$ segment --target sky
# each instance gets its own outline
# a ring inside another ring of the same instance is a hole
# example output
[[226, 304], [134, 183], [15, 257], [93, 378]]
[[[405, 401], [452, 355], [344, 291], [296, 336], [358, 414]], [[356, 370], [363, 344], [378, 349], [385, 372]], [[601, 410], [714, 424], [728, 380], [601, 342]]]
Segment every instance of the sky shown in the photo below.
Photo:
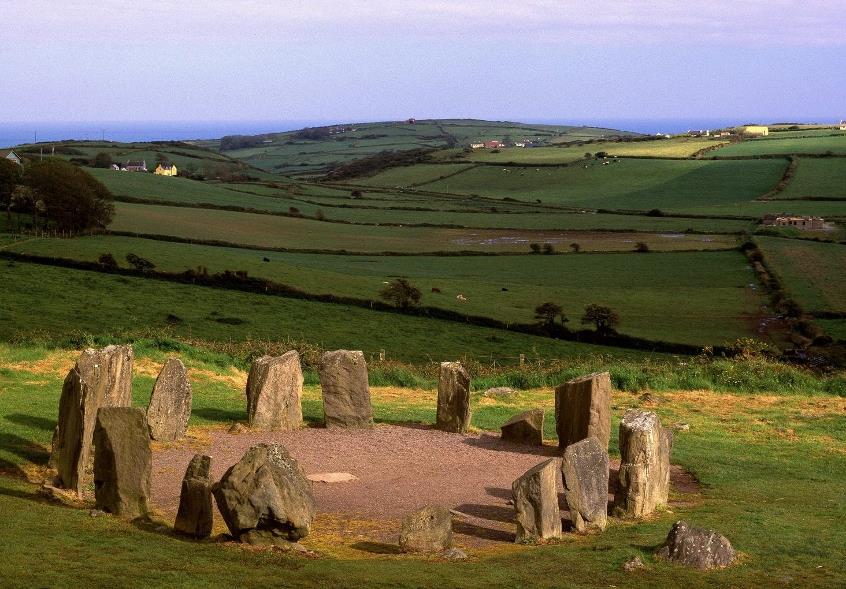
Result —
[[846, 119], [846, 0], [711, 0], [707, 1], [633, 0], [261, 0], [100, 1], [54, 0], [0, 0], [0, 83], [3, 99], [0, 122], [317, 120], [362, 121], [439, 117], [470, 117], [502, 120], [729, 119], [741, 122], [822, 121]]

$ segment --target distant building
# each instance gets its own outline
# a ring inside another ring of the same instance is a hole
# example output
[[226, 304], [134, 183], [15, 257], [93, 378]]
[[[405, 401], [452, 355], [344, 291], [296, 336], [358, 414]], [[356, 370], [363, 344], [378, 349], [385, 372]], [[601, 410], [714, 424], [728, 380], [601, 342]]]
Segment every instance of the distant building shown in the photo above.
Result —
[[487, 148], [499, 148], [504, 146], [504, 145], [501, 141], [495, 140], [492, 140], [484, 142], [484, 147]]
[[822, 217], [808, 216], [800, 216], [784, 215], [768, 214], [763, 217], [762, 221], [762, 225], [782, 227], [793, 227], [800, 230], [811, 231], [818, 231], [826, 229], [825, 221]]
[[839, 124], [839, 130], [844, 131], [846, 131], [846, 120], [841, 120]]
[[165, 164], [159, 163], [155, 169], [153, 174], [164, 176], [177, 176], [177, 167], [173, 164]]
[[754, 125], [750, 125], [743, 127], [742, 134], [753, 136], [768, 136], [769, 132], [768, 126]]
[[410, 118], [406, 120], [406, 124], [412, 125], [416, 124], [416, 119], [413, 117]]
[[12, 150], [0, 150], [0, 158], [4, 158], [22, 167], [22, 161], [20, 157]]
[[471, 143], [470, 146], [473, 149], [477, 149], [484, 148], [486, 144], [482, 143]]
[[146, 159], [139, 162], [127, 161], [121, 168], [122, 171], [139, 172], [146, 172], [148, 171], [146, 163]]

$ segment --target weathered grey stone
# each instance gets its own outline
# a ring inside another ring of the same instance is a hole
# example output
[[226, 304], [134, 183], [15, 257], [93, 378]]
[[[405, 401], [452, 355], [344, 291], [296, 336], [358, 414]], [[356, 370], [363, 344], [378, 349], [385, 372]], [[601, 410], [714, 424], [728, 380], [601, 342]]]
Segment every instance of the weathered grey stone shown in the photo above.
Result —
[[544, 412], [542, 409], [534, 409], [514, 416], [501, 426], [501, 436], [502, 440], [520, 444], [535, 445], [543, 445], [543, 434]]
[[280, 444], [260, 444], [249, 449], [238, 463], [232, 466], [212, 488], [219, 510], [233, 537], [240, 538], [254, 529], [288, 541], [296, 541], [308, 535], [314, 515], [314, 503], [311, 484], [298, 464]]
[[254, 361], [251, 367], [246, 388], [248, 424], [251, 428], [271, 430], [291, 430], [299, 428], [302, 423], [301, 401], [303, 382], [303, 377], [298, 351], [292, 350], [278, 357], [264, 356]]
[[420, 552], [427, 553], [438, 552], [448, 549], [452, 546], [452, 525], [451, 514], [447, 508], [438, 506], [428, 506], [410, 514], [403, 519], [399, 543], [404, 552]]
[[632, 572], [646, 568], [644, 564], [639, 556], [635, 556], [624, 563], [623, 567], [624, 571], [628, 572]]
[[53, 437], [50, 464], [58, 472], [57, 483], [62, 487], [76, 491], [80, 495], [90, 491], [93, 463], [93, 435], [98, 409], [102, 407], [131, 406], [131, 387], [133, 352], [131, 346], [110, 346], [101, 350], [85, 349], [65, 379], [59, 404], [59, 418]]
[[324, 405], [324, 417], [326, 427], [364, 428], [372, 427], [373, 423], [367, 368], [363, 353], [359, 351], [338, 350], [326, 352], [322, 355], [319, 373]]
[[634, 410], [628, 410], [621, 421], [619, 431], [619, 442], [621, 461], [619, 472], [619, 483], [615, 499], [615, 513], [621, 516], [638, 518], [646, 516], [667, 503], [670, 478], [670, 454], [672, 443], [672, 435], [669, 430], [663, 428], [657, 415], [653, 412]]
[[470, 375], [460, 362], [441, 362], [439, 373], [437, 409], [436, 416], [436, 428], [448, 432], [465, 433], [469, 427], [471, 418], [470, 397]]
[[561, 520], [558, 503], [557, 476], [560, 468], [558, 459], [553, 458], [533, 467], [513, 483], [512, 488], [517, 524], [516, 542], [520, 543], [560, 537], [562, 532]]
[[611, 385], [609, 372], [596, 373], [569, 381], [555, 388], [555, 408], [556, 428], [559, 441], [559, 447], [563, 449], [572, 444], [589, 437], [594, 437], [607, 449], [610, 438]]
[[143, 409], [128, 407], [105, 407], [98, 410], [93, 438], [95, 448], [94, 469], [95, 505], [102, 510], [130, 520], [149, 515], [152, 455], [148, 427]]
[[179, 507], [174, 526], [174, 531], [197, 538], [206, 538], [211, 534], [213, 522], [212, 497], [211, 493], [212, 483], [210, 477], [211, 458], [206, 455], [196, 454], [189, 464], [182, 482]]
[[735, 559], [735, 552], [729, 540], [725, 537], [712, 530], [690, 527], [686, 522], [680, 521], [673, 525], [663, 545], [658, 550], [656, 554], [659, 558], [664, 558], [684, 565], [702, 570], [717, 568], [724, 568], [730, 565]]
[[151, 439], [166, 442], [177, 440], [184, 436], [191, 413], [192, 405], [192, 391], [187, 371], [183, 363], [178, 359], [172, 358], [164, 365], [155, 382], [147, 411], [147, 418]]
[[484, 396], [494, 396], [492, 397], [501, 396], [505, 396], [514, 394], [518, 392], [518, 391], [510, 387], [494, 387], [486, 390], [481, 394]]
[[576, 531], [583, 532], [593, 529], [604, 530], [607, 523], [609, 468], [609, 456], [607, 451], [593, 436], [566, 447], [562, 464], [562, 471], [565, 496], [571, 516], [571, 520]]
[[458, 548], [453, 547], [445, 551], [442, 556], [445, 560], [454, 561], [466, 560], [468, 557], [467, 553], [462, 550]]

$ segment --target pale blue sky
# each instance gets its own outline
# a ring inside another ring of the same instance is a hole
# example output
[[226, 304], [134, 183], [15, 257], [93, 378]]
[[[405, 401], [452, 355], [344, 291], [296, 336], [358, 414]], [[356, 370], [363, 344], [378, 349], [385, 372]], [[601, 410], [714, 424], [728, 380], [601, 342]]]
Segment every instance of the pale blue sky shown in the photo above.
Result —
[[582, 119], [728, 118], [746, 121], [846, 119], [846, 0], [793, 2], [778, 0], [712, 0], [707, 2], [612, 0], [482, 0], [214, 1], [79, 2], [75, 0], [0, 0], [0, 78], [4, 105], [0, 122], [41, 121], [189, 120], [374, 120], [416, 117], [474, 117], [498, 119]]

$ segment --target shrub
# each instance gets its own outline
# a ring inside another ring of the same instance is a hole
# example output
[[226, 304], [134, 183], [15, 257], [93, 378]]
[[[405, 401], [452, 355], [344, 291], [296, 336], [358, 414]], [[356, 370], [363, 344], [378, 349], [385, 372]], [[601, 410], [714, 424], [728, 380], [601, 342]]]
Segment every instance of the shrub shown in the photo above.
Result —
[[127, 262], [131, 265], [137, 270], [144, 272], [148, 272], [153, 270], [155, 268], [155, 264], [151, 261], [141, 257], [133, 253], [129, 253], [126, 257]]
[[574, 254], [575, 253], [579, 253], [580, 251], [580, 244], [575, 242], [570, 244], [570, 247]]
[[529, 247], [532, 253], [536, 254], [541, 252], [541, 248], [540, 244], [536, 243], [530, 243]]
[[620, 322], [619, 315], [609, 307], [596, 304], [590, 304], [585, 307], [584, 315], [581, 319], [581, 323], [585, 325], [589, 325], [593, 324], [597, 333], [602, 334], [608, 334], [615, 333], [616, 329]]
[[103, 253], [98, 258], [98, 263], [106, 268], [111, 269], [118, 269], [118, 263], [114, 256], [110, 253]]
[[549, 255], [549, 254], [553, 254], [555, 251], [553, 244], [549, 243], [545, 243], [543, 246], [543, 253]]
[[640, 253], [647, 253], [651, 250], [650, 249], [647, 243], [643, 242], [637, 242], [634, 248], [634, 251]]
[[380, 297], [401, 309], [408, 309], [419, 304], [421, 297], [421, 292], [405, 279], [399, 278], [392, 281], [380, 291]]

